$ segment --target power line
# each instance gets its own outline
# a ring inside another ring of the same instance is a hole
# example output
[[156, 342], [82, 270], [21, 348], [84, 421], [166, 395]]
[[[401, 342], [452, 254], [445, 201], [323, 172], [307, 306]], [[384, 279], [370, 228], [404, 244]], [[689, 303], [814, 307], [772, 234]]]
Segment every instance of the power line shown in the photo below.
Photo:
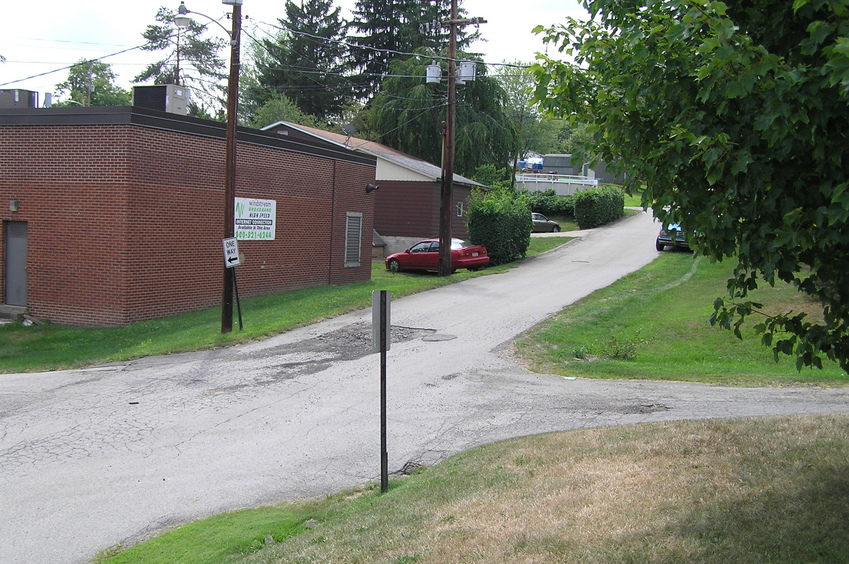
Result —
[[[1, 87], [32, 79], [41, 77], [65, 70], [68, 70], [80, 63], [78, 62], [56, 69], [24, 78], [15, 80], [0, 84]], [[101, 61], [104, 59], [142, 48], [144, 46], [135, 46], [123, 50], [96, 58], [86, 59], [86, 61], [97, 62]]]

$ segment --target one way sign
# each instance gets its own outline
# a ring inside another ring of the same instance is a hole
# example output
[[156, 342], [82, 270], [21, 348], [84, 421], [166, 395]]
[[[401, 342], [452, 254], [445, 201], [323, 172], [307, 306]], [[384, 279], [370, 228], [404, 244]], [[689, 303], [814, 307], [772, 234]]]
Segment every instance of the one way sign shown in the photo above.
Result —
[[225, 267], [232, 268], [239, 265], [240, 263], [237, 238], [233, 237], [234, 238], [227, 238], [223, 239], [223, 247], [224, 251]]

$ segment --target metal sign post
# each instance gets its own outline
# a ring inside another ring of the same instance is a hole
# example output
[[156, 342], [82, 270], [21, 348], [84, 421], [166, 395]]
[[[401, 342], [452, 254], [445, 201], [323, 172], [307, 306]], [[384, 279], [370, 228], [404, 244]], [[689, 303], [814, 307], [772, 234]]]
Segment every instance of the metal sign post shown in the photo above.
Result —
[[237, 284], [235, 267], [240, 265], [240, 259], [238, 247], [238, 240], [234, 237], [222, 239], [224, 254], [225, 266], [232, 274], [233, 287], [235, 291], [235, 299], [238, 313], [239, 329], [243, 330], [243, 323]]
[[390, 292], [386, 290], [373, 291], [372, 308], [373, 313], [372, 334], [372, 352], [380, 352], [380, 403], [381, 453], [381, 493], [385, 493], [388, 489], [388, 466], [386, 400], [386, 360], [391, 341], [390, 330]]

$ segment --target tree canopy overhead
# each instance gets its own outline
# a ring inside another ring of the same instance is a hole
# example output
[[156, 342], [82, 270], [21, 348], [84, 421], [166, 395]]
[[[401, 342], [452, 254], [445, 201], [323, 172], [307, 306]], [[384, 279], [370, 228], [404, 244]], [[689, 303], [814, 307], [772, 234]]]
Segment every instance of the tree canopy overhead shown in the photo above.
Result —
[[[632, 178], [630, 188], [644, 188], [643, 201], [663, 221], [684, 221], [697, 251], [716, 260], [737, 259], [728, 287], [730, 300], [716, 300], [713, 321], [740, 334], [741, 323], [756, 311], [764, 315], [755, 328], [776, 353], [796, 356], [798, 366], [820, 366], [823, 354], [849, 370], [849, 78], [849, 0], [761, 0], [733, 5], [707, 0], [664, 0], [647, 3], [613, 0], [585, 0], [592, 21], [574, 21], [544, 29], [545, 40], [575, 58], [573, 63], [545, 56], [535, 67], [536, 98], [547, 111], [589, 125], [590, 152], [608, 162], [622, 162]], [[789, 282], [821, 306], [822, 316], [792, 312], [766, 312], [746, 298], [750, 289], [779, 281]]]

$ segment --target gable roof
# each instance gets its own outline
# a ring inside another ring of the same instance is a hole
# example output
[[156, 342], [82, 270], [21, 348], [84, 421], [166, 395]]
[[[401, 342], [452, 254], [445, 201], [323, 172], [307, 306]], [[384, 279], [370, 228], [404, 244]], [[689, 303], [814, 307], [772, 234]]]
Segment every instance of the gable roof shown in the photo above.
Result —
[[[272, 131], [283, 134], [288, 134], [288, 131], [293, 130], [305, 135], [326, 141], [338, 146], [369, 155], [390, 163], [412, 172], [431, 181], [439, 181], [443, 175], [440, 167], [387, 146], [376, 142], [322, 130], [312, 127], [279, 121], [260, 129], [264, 131]], [[454, 174], [454, 184], [474, 187], [487, 188], [486, 186], [461, 175]], [[376, 178], [378, 181], [387, 179]]]

